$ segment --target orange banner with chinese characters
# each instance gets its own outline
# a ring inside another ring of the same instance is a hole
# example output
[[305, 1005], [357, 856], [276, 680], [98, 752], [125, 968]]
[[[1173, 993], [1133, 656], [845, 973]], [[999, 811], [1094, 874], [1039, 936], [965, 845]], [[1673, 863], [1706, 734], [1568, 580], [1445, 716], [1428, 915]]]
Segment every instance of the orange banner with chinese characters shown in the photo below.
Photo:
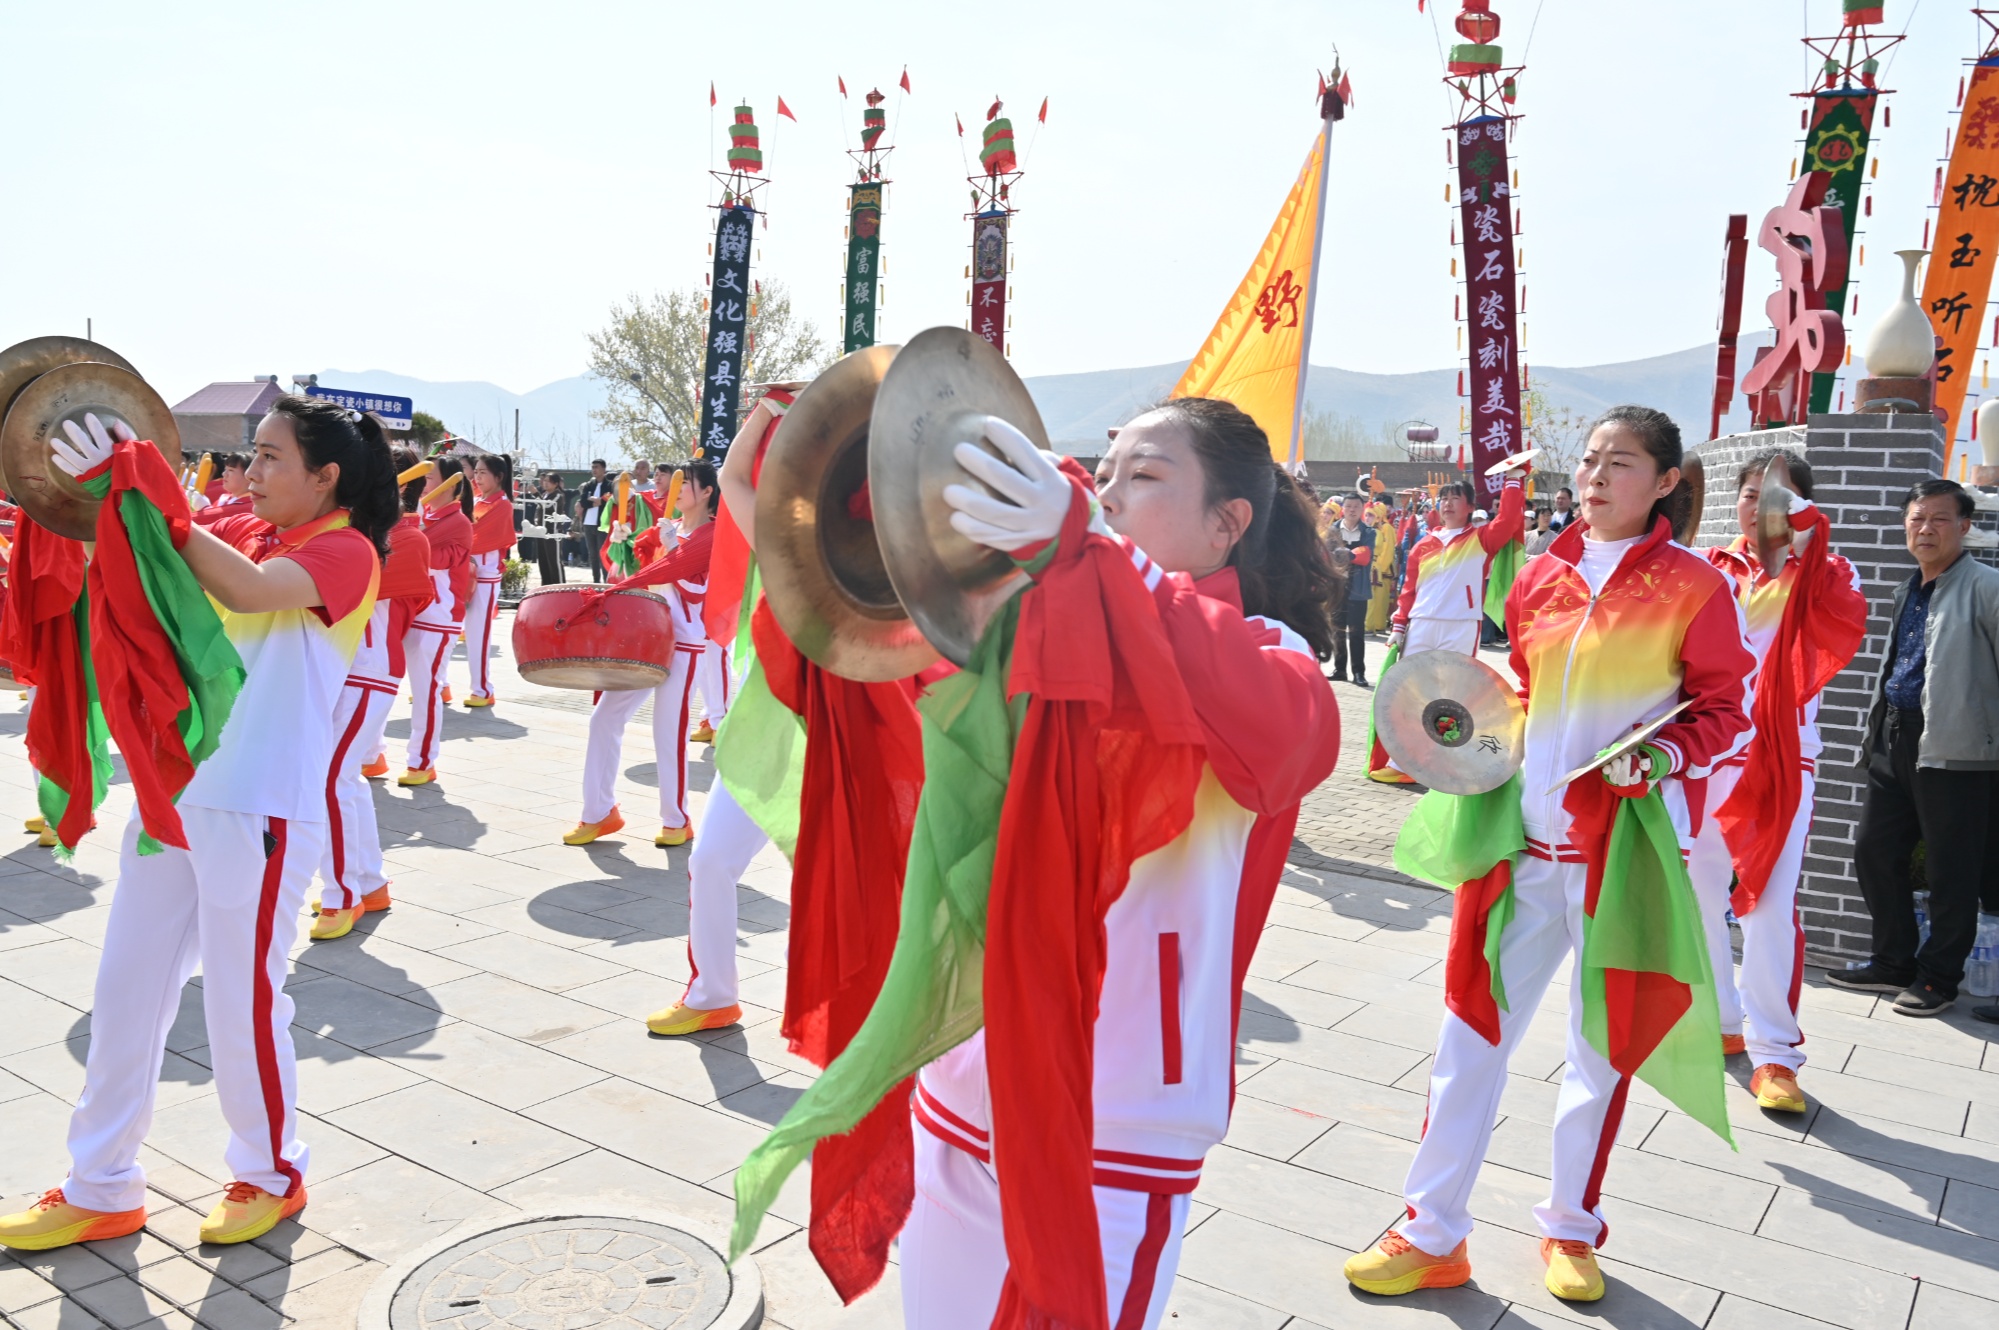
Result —
[[1949, 474], [1996, 262], [1999, 258], [1999, 55], [1987, 55], [1975, 64], [1966, 93], [1957, 137], [1939, 195], [1938, 228], [1925, 279], [1923, 303], [1940, 343], [1936, 373], [1935, 405], [1944, 412], [1947, 443], [1945, 475]]
[[1256, 257], [1201, 349], [1173, 389], [1172, 397], [1212, 397], [1228, 400], [1253, 417], [1268, 435], [1273, 455], [1279, 461], [1303, 460], [1300, 388], [1309, 339], [1311, 302], [1323, 203], [1324, 151], [1328, 137], [1323, 128]]

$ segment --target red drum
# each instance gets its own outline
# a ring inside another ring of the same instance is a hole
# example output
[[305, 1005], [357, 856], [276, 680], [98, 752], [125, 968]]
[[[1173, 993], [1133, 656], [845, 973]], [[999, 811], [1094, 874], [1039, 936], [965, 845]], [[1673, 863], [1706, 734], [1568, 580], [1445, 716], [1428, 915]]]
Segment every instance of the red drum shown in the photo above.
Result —
[[656, 687], [668, 678], [676, 639], [666, 599], [643, 588], [552, 586], [528, 592], [515, 611], [512, 640], [517, 669], [523, 678], [543, 686], [590, 691], [620, 691]]

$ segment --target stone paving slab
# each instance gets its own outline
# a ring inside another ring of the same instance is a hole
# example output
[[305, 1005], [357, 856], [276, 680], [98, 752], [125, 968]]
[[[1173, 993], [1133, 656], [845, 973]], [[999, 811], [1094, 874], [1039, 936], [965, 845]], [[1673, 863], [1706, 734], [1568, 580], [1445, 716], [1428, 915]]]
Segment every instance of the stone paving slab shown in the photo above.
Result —
[[[54, 1253], [0, 1257], [0, 1319], [20, 1330], [350, 1330], [362, 1295], [388, 1263], [464, 1221], [586, 1201], [672, 1210], [719, 1228], [731, 1219], [734, 1168], [816, 1075], [778, 1036], [790, 894], [784, 860], [766, 849], [740, 886], [745, 1025], [679, 1042], [648, 1037], [640, 1018], [676, 997], [686, 978], [686, 849], [656, 850], [648, 833], [658, 789], [646, 722], [628, 730], [619, 794], [635, 832], [580, 850], [555, 843], [576, 815], [586, 706], [521, 682], [498, 658], [499, 708], [448, 713], [438, 786], [375, 789], [397, 904], [336, 944], [297, 943], [291, 975], [303, 1132], [313, 1150], [308, 1209], [253, 1245], [202, 1248], [197, 1224], [226, 1179], [197, 978], [182, 995], [148, 1147], [151, 1220], [142, 1236]], [[1730, 1065], [1734, 1150], [1636, 1085], [1606, 1173], [1609, 1297], [1590, 1308], [1562, 1305], [1543, 1291], [1530, 1208], [1543, 1194], [1569, 1004], [1550, 990], [1522, 1042], [1474, 1201], [1474, 1284], [1389, 1302], [1352, 1291], [1338, 1267], [1400, 1214], [1400, 1182], [1422, 1128], [1452, 897], [1393, 871], [1392, 838], [1414, 795], [1359, 779], [1368, 692], [1334, 684], [1345, 715], [1342, 767], [1309, 801], [1245, 993], [1234, 1122], [1195, 1195], [1168, 1324], [1198, 1330], [1566, 1330], [1582, 1323], [1628, 1330], [1768, 1330], [1776, 1324], [1878, 1330], [1960, 1330], [1999, 1322], [1999, 1031], [1956, 1011], [1932, 1023], [1896, 1018], [1875, 998], [1828, 989], [1815, 971], [1802, 996], [1813, 1110], [1801, 1118], [1761, 1113], [1747, 1097], [1747, 1068]], [[13, 1209], [62, 1179], [66, 1117], [82, 1083], [92, 981], [130, 797], [120, 782], [73, 866], [3, 835], [33, 804], [19, 741], [21, 706], [0, 699], [0, 1155], [0, 1206]], [[896, 1279], [843, 1309], [805, 1247], [802, 1174], [786, 1189], [758, 1238], [772, 1330], [882, 1330], [902, 1324]], [[689, 772], [696, 819], [713, 776], [710, 750], [692, 747]], [[399, 701], [391, 735], [408, 733]]]

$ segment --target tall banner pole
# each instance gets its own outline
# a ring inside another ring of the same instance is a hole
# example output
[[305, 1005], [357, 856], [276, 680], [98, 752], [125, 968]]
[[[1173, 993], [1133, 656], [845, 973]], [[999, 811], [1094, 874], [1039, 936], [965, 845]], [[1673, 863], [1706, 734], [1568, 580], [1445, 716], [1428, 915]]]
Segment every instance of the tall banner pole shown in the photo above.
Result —
[[709, 319], [701, 385], [702, 400], [696, 456], [710, 458], [720, 465], [737, 430], [745, 360], [750, 350], [749, 319], [753, 311], [753, 292], [749, 276], [757, 217], [754, 196], [769, 181], [761, 176], [764, 164], [752, 108], [746, 104], [735, 107], [727, 172], [712, 172], [723, 187], [713, 245], [708, 306]]
[[1513, 186], [1507, 149], [1515, 116], [1516, 79], [1525, 66], [1506, 66], [1498, 43], [1500, 21], [1487, 0], [1465, 0], [1455, 28], [1466, 40], [1451, 47], [1446, 81], [1463, 97], [1466, 112], [1451, 129], [1458, 173], [1457, 203], [1459, 207], [1466, 286], [1463, 316], [1467, 324], [1468, 375], [1465, 429], [1471, 464], [1485, 492], [1497, 495], [1502, 478], [1482, 475], [1494, 464], [1519, 449], [1525, 437]]
[[1958, 98], [1961, 114], [1947, 169], [1938, 169], [1933, 205], [1939, 212], [1921, 298], [1939, 342], [1934, 402], [1946, 428], [1946, 476], [1967, 415], [1965, 407], [1973, 385], [1975, 356], [1983, 335], [1985, 313], [1999, 252], [1999, 20], [1999, 10], [1973, 10], [1986, 30], [1983, 54], [1974, 61]]
[[1344, 117], [1344, 106], [1336, 76], [1333, 86], [1327, 88], [1321, 98], [1322, 122], [1318, 148], [1320, 164], [1317, 205], [1318, 224], [1312, 238], [1309, 282], [1306, 295], [1288, 461], [1291, 471], [1302, 478], [1305, 464], [1305, 410], [1310, 351], [1316, 308], [1316, 295], [1319, 282], [1327, 188], [1331, 131], [1334, 121]]
[[893, 146], [880, 143], [886, 131], [886, 115], [882, 108], [884, 96], [877, 88], [866, 95], [861, 149], [849, 151], [858, 167], [856, 182], [850, 186], [847, 263], [843, 315], [843, 351], [850, 352], [875, 345], [877, 335], [877, 315], [881, 293], [880, 229], [886, 202], [885, 166]]
[[980, 154], [981, 174], [971, 176], [973, 235], [969, 328], [1003, 354], [1007, 354], [1007, 302], [1010, 261], [1010, 221], [1016, 210], [1010, 202], [1010, 189], [1021, 177], [1011, 121], [1001, 115], [1003, 103], [996, 99], [988, 110]]

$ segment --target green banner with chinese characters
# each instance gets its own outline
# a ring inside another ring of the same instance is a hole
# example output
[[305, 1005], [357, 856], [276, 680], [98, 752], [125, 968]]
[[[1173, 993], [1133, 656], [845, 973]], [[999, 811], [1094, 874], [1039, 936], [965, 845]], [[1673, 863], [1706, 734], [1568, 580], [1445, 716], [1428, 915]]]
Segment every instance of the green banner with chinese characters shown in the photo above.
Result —
[[[1867, 87], [1846, 86], [1821, 90], [1813, 95], [1801, 171], [1824, 171], [1828, 177], [1825, 205], [1841, 207], [1850, 253], [1859, 218], [1867, 154], [1878, 94]], [[1809, 411], [1819, 415], [1831, 411], [1836, 375], [1829, 373], [1814, 374]], [[1851, 284], [1826, 292], [1826, 307], [1839, 313], [1847, 323], [1853, 322], [1847, 299]]]
[[849, 352], [875, 345], [880, 255], [880, 226], [884, 187], [880, 183], [854, 184], [850, 191], [850, 215], [843, 329], [844, 351]]

